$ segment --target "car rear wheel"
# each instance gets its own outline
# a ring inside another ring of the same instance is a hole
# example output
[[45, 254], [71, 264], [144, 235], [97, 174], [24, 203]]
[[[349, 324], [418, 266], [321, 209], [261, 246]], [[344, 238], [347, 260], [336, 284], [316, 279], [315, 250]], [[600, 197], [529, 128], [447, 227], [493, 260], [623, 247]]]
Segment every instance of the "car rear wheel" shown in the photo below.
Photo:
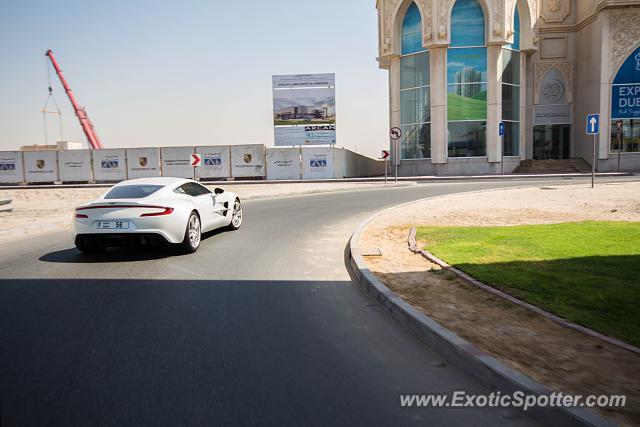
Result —
[[236, 198], [234, 203], [231, 222], [228, 228], [231, 230], [235, 230], [239, 229], [242, 223], [243, 215], [242, 206], [240, 200]]
[[189, 217], [186, 228], [183, 240], [180, 244], [180, 248], [182, 252], [187, 253], [193, 253], [197, 251], [200, 245], [201, 239], [201, 226], [200, 219], [196, 212], [192, 212]]

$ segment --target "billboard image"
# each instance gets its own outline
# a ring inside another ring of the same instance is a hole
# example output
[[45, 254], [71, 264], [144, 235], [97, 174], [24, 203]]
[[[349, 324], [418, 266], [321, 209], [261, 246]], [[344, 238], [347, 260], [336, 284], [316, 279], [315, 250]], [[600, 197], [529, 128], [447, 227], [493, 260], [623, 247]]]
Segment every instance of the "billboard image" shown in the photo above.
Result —
[[308, 125], [331, 124], [335, 123], [335, 88], [310, 88], [308, 89], [274, 90], [274, 125]]
[[312, 75], [295, 75], [273, 76], [273, 113], [275, 140], [275, 146], [309, 145], [336, 144], [336, 133], [335, 74], [314, 74]]

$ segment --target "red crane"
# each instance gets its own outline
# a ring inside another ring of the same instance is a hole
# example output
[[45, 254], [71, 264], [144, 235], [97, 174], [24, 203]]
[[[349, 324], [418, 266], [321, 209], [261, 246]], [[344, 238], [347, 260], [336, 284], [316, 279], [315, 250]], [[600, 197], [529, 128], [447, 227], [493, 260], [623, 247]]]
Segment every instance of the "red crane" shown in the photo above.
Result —
[[92, 123], [87, 114], [84, 108], [79, 106], [66, 80], [63, 75], [61, 70], [51, 50], [48, 50], [45, 54], [50, 60], [71, 103], [89, 144], [90, 148], [95, 149], [100, 149], [104, 147], [96, 133]]

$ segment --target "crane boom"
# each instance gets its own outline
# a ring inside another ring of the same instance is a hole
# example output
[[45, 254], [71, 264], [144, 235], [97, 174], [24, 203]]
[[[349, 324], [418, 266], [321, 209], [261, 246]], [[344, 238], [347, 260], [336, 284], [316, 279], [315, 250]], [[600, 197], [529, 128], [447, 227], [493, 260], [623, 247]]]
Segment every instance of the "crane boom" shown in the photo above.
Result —
[[103, 148], [102, 144], [94, 129], [93, 125], [84, 108], [79, 106], [66, 80], [63, 75], [61, 70], [51, 50], [47, 50], [45, 54], [50, 60], [70, 101], [86, 137], [91, 149], [99, 149]]

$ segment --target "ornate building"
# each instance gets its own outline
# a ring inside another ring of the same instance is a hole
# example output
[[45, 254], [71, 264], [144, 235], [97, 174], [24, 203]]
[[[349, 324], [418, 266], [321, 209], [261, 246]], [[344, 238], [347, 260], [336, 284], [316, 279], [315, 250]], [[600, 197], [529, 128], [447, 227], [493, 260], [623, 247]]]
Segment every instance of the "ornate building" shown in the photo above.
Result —
[[592, 164], [594, 138], [586, 134], [586, 115], [599, 112], [601, 131], [596, 141], [598, 171], [640, 170], [640, 0], [377, 0], [379, 23], [379, 66], [389, 71], [390, 123], [404, 130], [398, 155], [400, 175], [447, 175], [494, 174], [513, 171], [523, 160], [582, 159]]

